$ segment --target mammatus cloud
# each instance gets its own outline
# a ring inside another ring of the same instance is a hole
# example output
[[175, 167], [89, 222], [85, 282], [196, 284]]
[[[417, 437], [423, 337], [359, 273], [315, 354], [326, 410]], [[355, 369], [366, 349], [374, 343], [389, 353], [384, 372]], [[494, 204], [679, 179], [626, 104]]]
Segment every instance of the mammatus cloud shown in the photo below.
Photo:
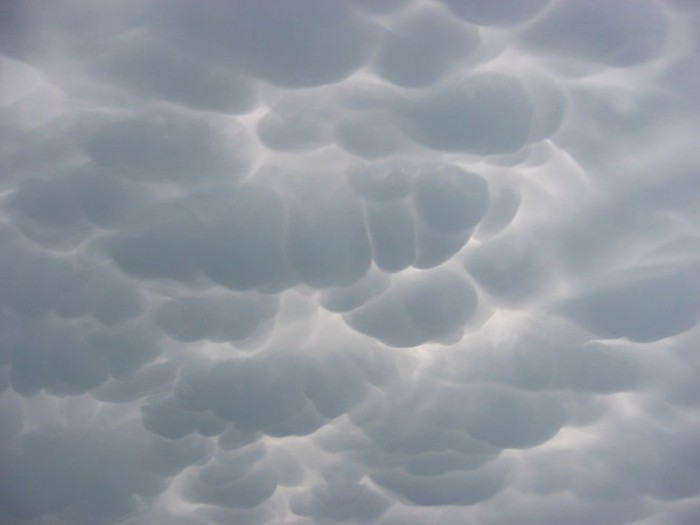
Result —
[[0, 521], [11, 525], [472, 524], [690, 525], [700, 522], [700, 243], [699, 238], [700, 7], [685, 0], [322, 0], [158, 1], [17, 0], [0, 6], [0, 178]]

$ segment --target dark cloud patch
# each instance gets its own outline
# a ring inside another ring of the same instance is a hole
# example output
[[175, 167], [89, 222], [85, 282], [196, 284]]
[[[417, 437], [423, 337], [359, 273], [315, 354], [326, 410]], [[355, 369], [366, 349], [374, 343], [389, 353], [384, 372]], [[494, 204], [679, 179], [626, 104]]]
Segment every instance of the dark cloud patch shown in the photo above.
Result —
[[477, 29], [453, 21], [449, 15], [432, 7], [413, 12], [398, 23], [396, 29], [386, 36], [375, 61], [374, 70], [384, 78], [402, 87], [415, 88], [430, 84], [438, 80], [448, 72], [453, 63], [468, 56], [480, 43]]
[[154, 13], [158, 18], [156, 23], [168, 37], [181, 46], [226, 64], [232, 65], [276, 85], [288, 87], [309, 87], [337, 82], [347, 77], [366, 60], [373, 47], [376, 32], [368, 21], [348, 8], [345, 2], [328, 3], [315, 0], [305, 0], [291, 5], [286, 2], [275, 1], [260, 3], [247, 1], [230, 4], [226, 2], [214, 2], [205, 11], [190, 2], [178, 2], [169, 9], [166, 15]]
[[79, 202], [80, 208], [85, 217], [97, 227], [107, 230], [111, 230], [129, 223], [136, 217], [142, 216], [154, 206], [157, 197], [153, 189], [145, 185], [136, 184], [123, 178], [120, 171], [100, 168], [94, 165], [88, 165], [78, 170], [71, 178], [70, 183], [72, 192]]
[[474, 314], [477, 302], [477, 294], [471, 285], [459, 275], [443, 270], [425, 274], [418, 273], [406, 282], [400, 281], [387, 292], [363, 307], [347, 315], [346, 319], [352, 327], [391, 346], [407, 347], [416, 346], [425, 342], [445, 339], [460, 333], [464, 325]]
[[97, 521], [117, 521], [134, 514], [137, 510], [136, 498], [151, 499], [167, 487], [165, 481], [153, 468], [162, 462], [148, 438], [131, 421], [102, 429], [98, 427], [44, 427], [22, 434], [1, 455], [4, 473], [0, 482], [0, 498], [9, 514], [23, 520], [38, 518], [48, 513], [61, 513], [76, 523], [93, 523]]
[[469, 240], [471, 235], [470, 231], [451, 233], [445, 233], [437, 232], [423, 224], [419, 223], [416, 229], [417, 251], [417, 255], [413, 266], [420, 269], [430, 269], [446, 262], [461, 250]]
[[370, 202], [367, 206], [367, 214], [368, 228], [372, 246], [373, 259], [376, 265], [381, 269], [388, 272], [400, 271], [410, 266], [414, 263], [416, 255], [416, 244], [415, 221], [413, 213], [407, 203], [401, 202], [397, 203], [385, 203], [375, 204]]
[[379, 163], [373, 165], [358, 167], [350, 171], [349, 185], [366, 200], [366, 217], [372, 248], [373, 258], [378, 267], [389, 272], [399, 271], [411, 265], [423, 269], [432, 268], [446, 261], [463, 247], [469, 239], [472, 231], [486, 214], [490, 201], [488, 186], [485, 180], [456, 166], [437, 164], [416, 165], [408, 163]]
[[161, 41], [147, 36], [125, 35], [112, 42], [109, 48], [91, 62], [90, 69], [113, 86], [119, 86], [128, 93], [156, 100], [165, 100], [196, 109], [229, 113], [240, 113], [251, 109], [255, 102], [255, 93], [249, 79], [222, 65], [203, 61], [197, 57], [175, 49], [166, 41]]
[[185, 297], [175, 298], [162, 304], [156, 311], [156, 321], [168, 335], [180, 341], [191, 342], [205, 339], [218, 342], [242, 340], [253, 335], [261, 324], [274, 317], [278, 307], [274, 298], [262, 296], [239, 296], [223, 295], [210, 297]]
[[280, 423], [302, 411], [306, 403], [302, 381], [298, 374], [286, 374], [287, 370], [285, 360], [267, 360], [254, 359], [241, 361], [229, 361], [216, 366], [210, 366], [183, 376], [175, 390], [185, 406], [191, 408], [208, 409], [221, 418], [235, 423], [237, 428], [248, 432], [262, 430]]
[[151, 398], [141, 409], [144, 427], [154, 433], [169, 439], [180, 439], [197, 431], [204, 435], [219, 435], [226, 429], [226, 423], [208, 413], [194, 413], [180, 405], [176, 398], [160, 396]]
[[466, 472], [453, 472], [440, 475], [425, 477], [396, 472], [380, 472], [373, 475], [373, 479], [379, 484], [407, 499], [411, 503], [422, 506], [459, 505], [473, 505], [488, 499], [494, 495], [501, 489], [503, 481], [503, 470], [487, 467], [481, 470]]
[[4, 391], [1, 395], [0, 399], [3, 401], [0, 405], [0, 420], [3, 424], [0, 433], [0, 443], [4, 448], [16, 436], [22, 432], [24, 425], [24, 416], [20, 401], [17, 397], [10, 392]]
[[419, 217], [430, 228], [441, 233], [453, 233], [472, 229], [478, 224], [485, 214], [489, 205], [489, 197], [488, 186], [485, 180], [477, 175], [465, 171], [459, 168], [449, 166], [442, 169], [438, 168], [435, 172], [425, 172], [417, 179], [413, 201]]
[[535, 294], [547, 285], [547, 281], [553, 278], [552, 269], [548, 275], [545, 263], [533, 245], [528, 246], [525, 242], [514, 242], [507, 237], [500, 237], [495, 240], [484, 244], [467, 252], [465, 256], [465, 266], [481, 286], [490, 293], [507, 301], [517, 304]]
[[0, 265], [3, 269], [0, 278], [0, 300], [8, 308], [23, 316], [36, 317], [46, 314], [55, 308], [64, 295], [77, 286], [84, 274], [67, 256], [50, 252], [45, 252], [36, 246], [26, 242], [23, 238], [13, 232], [6, 230], [0, 233], [0, 242], [3, 248], [0, 258]]
[[40, 244], [66, 249], [73, 248], [85, 239], [93, 231], [93, 226], [86, 218], [83, 212], [79, 198], [76, 194], [75, 187], [70, 179], [55, 178], [44, 181], [37, 181], [22, 188], [14, 194], [10, 206], [16, 218], [15, 226], [27, 236]]
[[284, 249], [286, 237], [287, 216], [283, 202], [278, 195], [266, 188], [251, 186], [234, 192], [217, 190], [211, 199], [202, 199], [206, 212], [199, 215], [204, 222], [201, 232], [200, 251], [196, 255], [203, 272], [214, 281], [227, 287], [240, 290], [279, 285], [289, 280]]
[[646, 1], [634, 4], [620, 3], [611, 4], [603, 1], [576, 1], [562, 2], [552, 6], [544, 15], [525, 31], [525, 42], [536, 50], [551, 54], [556, 57], [570, 57], [597, 62], [615, 67], [624, 67], [638, 64], [650, 60], [660, 53], [667, 37], [667, 23], [663, 11], [654, 3]]
[[367, 12], [379, 14], [390, 14], [396, 11], [398, 11], [410, 5], [411, 0], [350, 0], [350, 4], [358, 8], [366, 10]]
[[375, 159], [388, 156], [396, 150], [400, 143], [400, 134], [397, 128], [386, 119], [376, 118], [366, 115], [342, 120], [335, 129], [338, 143], [345, 150], [355, 155], [368, 159]]
[[198, 272], [196, 253], [192, 248], [199, 243], [201, 230], [194, 225], [183, 221], [164, 225], [159, 228], [154, 227], [129, 235], [120, 234], [106, 240], [106, 251], [125, 272], [131, 276], [144, 279], [160, 279], [189, 280], [194, 278]]
[[[206, 363], [188, 370], [180, 379], [175, 389], [177, 399], [165, 398], [165, 405], [159, 404], [144, 414], [150, 418], [154, 417], [153, 424], [164, 424], [163, 432], [191, 433], [197, 429], [202, 434], [202, 425], [211, 419], [211, 414], [235, 425], [237, 432], [221, 434], [222, 446], [236, 448], [247, 443], [254, 432], [263, 432], [273, 437], [301, 436], [311, 433], [344, 414], [363, 399], [369, 381], [381, 382], [386, 372], [372, 369], [379, 364], [369, 355], [336, 346], [329, 341], [330, 349], [319, 348], [309, 357], [304, 356], [294, 359], [294, 355], [274, 357], [253, 357], [241, 360], [230, 360], [216, 364]], [[191, 416], [179, 418], [174, 415], [184, 410], [190, 412]], [[261, 411], [261, 402], [264, 398], [267, 409]], [[371, 375], [378, 375], [377, 379], [371, 379]], [[213, 428], [218, 429], [213, 419]]]
[[596, 289], [583, 294], [581, 298], [570, 301], [562, 306], [564, 313], [601, 336], [607, 338], [626, 337], [635, 341], [649, 342], [677, 334], [690, 328], [697, 323], [699, 309], [697, 288], [698, 280], [694, 273], [660, 268], [655, 270], [630, 273]]
[[[130, 402], [144, 398], [153, 392], [166, 391], [170, 389], [174, 382], [177, 370], [174, 364], [161, 362], [134, 369], [119, 370], [114, 379], [109, 380], [91, 392], [92, 396], [99, 401], [114, 403]], [[116, 348], [128, 354], [127, 350], [135, 350], [135, 354], [141, 358], [149, 356], [148, 348], [141, 347], [133, 344], [129, 346], [116, 346]]]
[[105, 124], [88, 139], [87, 150], [91, 157], [99, 166], [119, 171], [123, 176], [136, 179], [185, 183], [189, 182], [198, 183], [214, 179], [234, 180], [240, 178], [245, 169], [245, 149], [240, 143], [234, 151], [226, 142], [222, 134], [203, 122], [174, 114], [157, 114], [153, 116], [140, 115]]
[[290, 211], [286, 249], [291, 268], [299, 274], [303, 282], [318, 288], [336, 285], [348, 285], [367, 274], [371, 263], [370, 244], [367, 234], [364, 215], [358, 201], [343, 195], [327, 196], [321, 200], [308, 198], [300, 201]]
[[496, 4], [487, 0], [441, 0], [452, 12], [456, 16], [471, 23], [488, 26], [494, 25], [498, 26], [502, 25], [507, 26], [519, 24], [532, 18], [544, 9], [549, 4], [549, 0], [509, 0]]
[[14, 389], [25, 395], [33, 395], [44, 389], [57, 394], [81, 394], [100, 386], [111, 376], [125, 378], [156, 357], [160, 351], [157, 340], [146, 330], [133, 326], [118, 328], [102, 328], [87, 321], [59, 322], [52, 319], [43, 323], [22, 323], [8, 348], [11, 354], [10, 380]]
[[566, 413], [555, 398], [542, 395], [533, 395], [506, 388], [485, 386], [472, 388], [464, 392], [464, 405], [461, 409], [464, 419], [464, 425], [471, 436], [494, 446], [502, 448], [526, 448], [540, 444], [553, 437], [566, 421]]
[[405, 102], [398, 113], [403, 127], [408, 136], [426, 147], [449, 152], [461, 152], [484, 155], [515, 152], [526, 143], [531, 130], [533, 106], [530, 98], [519, 81], [509, 77], [495, 74], [481, 74], [466, 78], [460, 82], [433, 92], [426, 96]]

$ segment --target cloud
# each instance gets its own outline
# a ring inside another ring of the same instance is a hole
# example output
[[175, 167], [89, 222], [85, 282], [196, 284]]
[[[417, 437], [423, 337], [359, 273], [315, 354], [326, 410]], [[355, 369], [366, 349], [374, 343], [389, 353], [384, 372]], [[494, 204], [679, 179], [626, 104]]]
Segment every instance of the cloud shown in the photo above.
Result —
[[414, 12], [399, 23], [397, 28], [387, 36], [376, 59], [375, 69], [380, 76], [397, 85], [411, 88], [420, 87], [436, 82], [449, 71], [453, 63], [468, 56], [476, 50], [479, 42], [478, 29], [460, 24], [448, 15], [432, 8]]
[[515, 152], [526, 144], [532, 122], [532, 103], [522, 85], [516, 79], [500, 74], [478, 74], [429, 93], [418, 99], [405, 101], [400, 107], [398, 114], [402, 121], [405, 132], [418, 143], [438, 151], [471, 153], [481, 155]]
[[330, 3], [313, 0], [305, 0], [292, 6], [285, 2], [266, 2], [261, 5], [257, 2], [247, 1], [234, 3], [216, 2], [205, 10], [188, 1], [177, 2], [164, 15], [153, 6], [154, 26], [170, 38], [179, 47], [194, 50], [203, 57], [227, 64], [273, 84], [286, 87], [309, 87], [338, 82], [347, 77], [363, 64], [372, 50], [375, 31], [369, 20], [356, 14], [344, 2]]
[[22, 0], [0, 6], [0, 420], [0, 522], [19, 525], [120, 524], [454, 524], [571, 523], [686, 525], [700, 517], [699, 411], [700, 245], [698, 241], [698, 8], [685, 0], [610, 2], [587, 0], [342, 0], [169, 2], [58, 0], [45, 6]]
[[624, 67], [648, 61], [661, 50], [667, 35], [667, 28], [664, 12], [652, 2], [641, 2], [633, 9], [625, 3], [609, 7], [602, 2], [573, 1], [556, 5], [538, 21], [525, 31], [526, 41], [536, 49], [543, 50], [566, 57], [593, 61], [616, 67]]
[[527, 0], [508, 3], [500, 6], [481, 0], [467, 0], [463, 2], [456, 0], [443, 0], [444, 4], [459, 18], [475, 24], [487, 26], [494, 25], [514, 25], [519, 24], [533, 17], [549, 4], [549, 0]]

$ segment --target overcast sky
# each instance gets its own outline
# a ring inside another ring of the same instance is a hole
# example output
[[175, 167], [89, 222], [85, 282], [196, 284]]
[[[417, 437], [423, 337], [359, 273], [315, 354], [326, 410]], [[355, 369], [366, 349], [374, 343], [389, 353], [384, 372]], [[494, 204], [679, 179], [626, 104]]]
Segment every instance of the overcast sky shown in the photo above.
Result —
[[700, 1], [677, 0], [5, 0], [0, 3], [0, 520], [6, 525], [697, 525], [700, 515]]

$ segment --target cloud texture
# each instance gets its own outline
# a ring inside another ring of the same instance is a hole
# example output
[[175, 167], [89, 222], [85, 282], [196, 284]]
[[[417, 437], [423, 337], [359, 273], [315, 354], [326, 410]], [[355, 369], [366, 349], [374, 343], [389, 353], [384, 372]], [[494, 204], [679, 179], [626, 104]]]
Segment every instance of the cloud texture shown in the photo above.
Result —
[[523, 525], [533, 524], [690, 525], [700, 521], [700, 153], [700, 8], [684, 0], [268, 0], [154, 1], [18, 0], [0, 6], [0, 431], [0, 521], [12, 525], [396, 524]]

